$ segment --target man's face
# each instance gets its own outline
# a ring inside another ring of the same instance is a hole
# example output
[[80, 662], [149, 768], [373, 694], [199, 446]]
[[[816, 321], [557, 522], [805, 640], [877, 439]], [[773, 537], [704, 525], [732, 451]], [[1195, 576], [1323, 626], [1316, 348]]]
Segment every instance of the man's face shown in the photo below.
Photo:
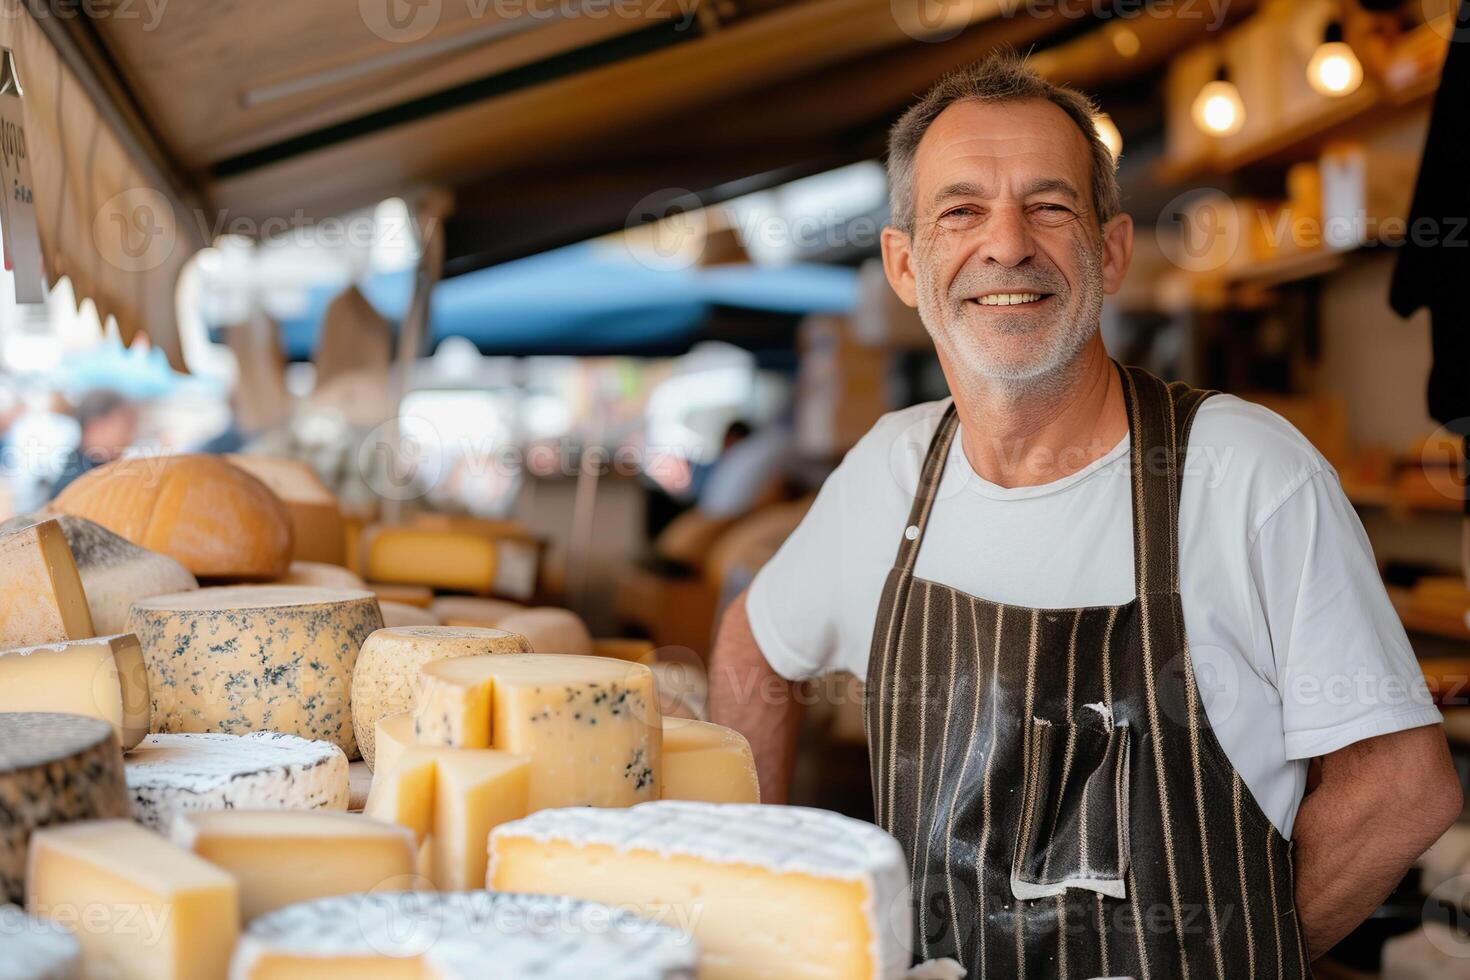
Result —
[[955, 103], [944, 110], [926, 132], [918, 148], [914, 172], [915, 223], [912, 237], [891, 228], [884, 231], [885, 268], [899, 297], [918, 308], [948, 370], [1022, 389], [1045, 382], [1071, 363], [1097, 330], [1103, 296], [1119, 288], [1131, 248], [1131, 221], [1121, 214], [1100, 230], [1092, 200], [1089, 145], [1064, 110], [1044, 100], [1001, 104]]

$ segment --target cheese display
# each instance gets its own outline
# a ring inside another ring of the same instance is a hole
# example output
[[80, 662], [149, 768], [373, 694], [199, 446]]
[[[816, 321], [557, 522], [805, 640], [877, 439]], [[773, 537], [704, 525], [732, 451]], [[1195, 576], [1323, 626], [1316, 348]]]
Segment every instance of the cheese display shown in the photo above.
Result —
[[78, 570], [61, 528], [55, 520], [43, 520], [0, 536], [0, 648], [49, 643], [94, 636], [94, 627]]
[[51, 511], [87, 518], [142, 547], [172, 557], [198, 578], [269, 581], [284, 575], [292, 555], [293, 536], [289, 513], [278, 497], [260, 480], [216, 455], [124, 458], [81, 474], [48, 505]]
[[370, 581], [409, 584], [456, 591], [489, 594], [495, 581], [497, 566], [497, 542], [493, 539], [473, 532], [394, 525], [371, 525], [364, 529], [361, 540], [361, 571]]
[[241, 920], [246, 923], [277, 908], [319, 898], [384, 889], [412, 887], [416, 849], [413, 833], [404, 827], [353, 814], [305, 810], [226, 810], [185, 814], [174, 822], [170, 832], [174, 843], [233, 875], [239, 886]]
[[433, 591], [425, 586], [375, 582], [370, 581], [367, 585], [368, 589], [376, 594], [380, 601], [390, 601], [428, 610], [434, 599]]
[[267, 729], [336, 743], [351, 759], [357, 752], [350, 707], [352, 673], [361, 644], [383, 624], [376, 599], [370, 592], [267, 585], [218, 587], [149, 598], [134, 604], [129, 627], [138, 637], [146, 659], [152, 698], [152, 725], [155, 732], [218, 732], [235, 734]]
[[488, 834], [495, 826], [526, 816], [531, 770], [527, 758], [493, 750], [413, 748], [406, 749], [396, 759], [392, 769], [384, 769], [375, 776], [364, 815], [396, 823], [412, 830], [419, 839], [430, 839], [427, 873], [438, 889], [461, 890], [481, 887], [485, 879]]
[[360, 577], [343, 566], [311, 561], [296, 560], [291, 562], [286, 574], [274, 583], [281, 585], [309, 586], [367, 591], [367, 587]]
[[126, 757], [126, 782], [136, 820], [149, 827], [165, 832], [177, 815], [188, 811], [235, 809], [346, 809], [348, 801], [348, 761], [341, 749], [330, 743], [273, 732], [257, 732], [241, 736], [221, 734], [152, 734]]
[[384, 980], [484, 980], [488, 977], [544, 980], [694, 980], [698, 949], [688, 935], [679, 929], [610, 908], [564, 898], [490, 893], [483, 891], [444, 894], [408, 891], [335, 897], [289, 907], [256, 920], [242, 936], [230, 967], [230, 980], [327, 980], [362, 977]]
[[379, 598], [379, 604], [385, 627], [390, 628], [416, 626], [434, 626], [443, 625], [442, 620], [431, 610]]
[[524, 637], [496, 629], [439, 627], [382, 628], [366, 638], [358, 655], [352, 681], [353, 724], [357, 743], [363, 758], [371, 767], [374, 762], [373, 740], [375, 723], [382, 717], [409, 709], [412, 705], [415, 679], [420, 666], [434, 661], [467, 656], [523, 653], [531, 649]]
[[592, 638], [581, 618], [569, 610], [553, 607], [535, 607], [514, 612], [501, 618], [496, 624], [497, 628], [521, 634], [526, 637], [535, 653], [591, 655], [593, 651]]
[[706, 720], [709, 685], [707, 675], [702, 666], [685, 661], [664, 661], [651, 664], [658, 686], [661, 711], [664, 715], [699, 720]]
[[495, 627], [499, 620], [512, 613], [525, 609], [525, 605], [507, 600], [474, 596], [448, 596], [435, 597], [428, 608], [446, 624]]
[[[94, 635], [104, 636], [125, 632], [129, 609], [136, 599], [199, 588], [197, 580], [185, 567], [172, 558], [149, 551], [89, 520], [69, 515], [56, 517], [74, 559], [91, 616]], [[0, 534], [19, 529], [44, 517], [16, 517], [0, 525]]]
[[67, 927], [80, 942], [88, 976], [133, 980], [183, 980], [224, 976], [239, 929], [238, 890], [233, 876], [128, 820], [80, 822], [38, 832], [32, 839], [26, 909], [35, 917], [49, 919]]
[[385, 769], [392, 769], [405, 750], [415, 745], [413, 730], [413, 712], [405, 711], [380, 718], [375, 725], [375, 752], [377, 764]]
[[27, 916], [21, 908], [15, 905], [0, 904], [0, 976], [0, 980], [79, 980], [82, 976], [81, 948], [73, 936], [56, 923]]
[[20, 712], [0, 714], [0, 901], [23, 901], [27, 847], [34, 831], [64, 822], [129, 816], [130, 812], [122, 758], [111, 725], [96, 719], [58, 713]]
[[447, 659], [421, 667], [415, 699], [415, 740], [421, 745], [457, 747], [487, 746], [529, 758], [532, 764], [530, 809], [567, 806], [620, 807], [658, 798], [662, 729], [652, 672], [647, 667], [604, 658], [533, 654]]
[[136, 637], [130, 634], [116, 635], [0, 651], [0, 712], [41, 711], [82, 715], [108, 722], [123, 751], [134, 747], [149, 733], [150, 703], [148, 683], [142, 653]]
[[896, 840], [874, 825], [826, 811], [799, 807], [661, 801], [624, 809], [570, 808], [543, 811], [499, 827], [491, 834], [488, 885], [494, 891], [559, 894], [635, 909], [671, 911], [690, 927], [700, 947], [700, 980], [759, 980], [791, 977], [795, 963], [808, 980], [890, 980], [901, 975], [910, 962], [911, 918], [907, 913], [907, 862]]
[[663, 749], [662, 790], [664, 799], [724, 803], [760, 803], [757, 772], [748, 740], [741, 733], [719, 725], [682, 718], [663, 717]]
[[652, 641], [644, 639], [598, 638], [592, 640], [591, 655], [616, 659], [652, 666], [657, 662], [656, 649]]
[[246, 454], [231, 454], [226, 457], [230, 463], [251, 474], [263, 483], [280, 499], [289, 515], [293, 531], [293, 560], [340, 565], [344, 564], [344, 522], [337, 498], [308, 463], [297, 459]]

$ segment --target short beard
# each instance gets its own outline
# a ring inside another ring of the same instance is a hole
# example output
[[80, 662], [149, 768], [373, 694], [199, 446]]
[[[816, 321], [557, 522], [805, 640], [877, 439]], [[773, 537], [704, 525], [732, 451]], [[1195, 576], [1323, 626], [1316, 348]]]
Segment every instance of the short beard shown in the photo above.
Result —
[[[965, 299], [949, 297], [942, 285], [927, 276], [927, 263], [917, 263], [917, 294], [919, 314], [941, 354], [959, 373], [951, 382], [967, 387], [1001, 388], [1013, 397], [1045, 396], [1066, 389], [1076, 371], [1081, 354], [1099, 327], [1103, 296], [1102, 251], [1080, 242], [1074, 253], [1079, 267], [1078, 286], [1082, 302], [1075, 316], [1066, 316], [1059, 330], [1045, 338], [1046, 346], [1024, 364], [1001, 362], [987, 347], [989, 338], [978, 337], [964, 320]], [[1057, 294], [1058, 301], [1066, 298], [1065, 294]]]

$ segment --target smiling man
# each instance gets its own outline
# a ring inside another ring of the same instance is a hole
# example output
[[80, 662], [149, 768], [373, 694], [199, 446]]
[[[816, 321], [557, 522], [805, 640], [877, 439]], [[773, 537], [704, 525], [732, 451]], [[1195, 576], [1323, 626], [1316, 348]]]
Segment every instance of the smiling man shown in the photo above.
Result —
[[891, 223], [881, 241], [888, 281], [930, 331], [953, 397], [884, 416], [829, 477], [808, 516], [725, 615], [712, 660], [712, 715], [751, 739], [767, 801], [785, 800], [799, 718], [790, 683], [842, 668], [865, 678], [876, 819], [904, 845], [914, 882], [915, 960], [953, 956], [975, 977], [1307, 977], [1310, 963], [1366, 917], [1461, 810], [1461, 795], [1436, 712], [1378, 575], [1368, 542], [1328, 463], [1281, 417], [1236, 398], [1169, 383], [1111, 361], [1098, 334], [1103, 296], [1118, 290], [1130, 263], [1133, 229], [1086, 97], [1050, 83], [1007, 54], [944, 78], [901, 118], [890, 134]]

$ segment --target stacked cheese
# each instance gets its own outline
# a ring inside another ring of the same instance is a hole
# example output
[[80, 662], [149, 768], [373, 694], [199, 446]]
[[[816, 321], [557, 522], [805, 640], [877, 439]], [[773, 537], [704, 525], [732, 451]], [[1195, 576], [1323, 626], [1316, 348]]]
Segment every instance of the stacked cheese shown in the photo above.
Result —
[[776, 980], [797, 975], [814, 980], [888, 980], [900, 976], [910, 961], [911, 922], [907, 901], [907, 863], [896, 840], [874, 825], [825, 811], [795, 807], [659, 802], [623, 809], [572, 808], [547, 810], [497, 828], [491, 835], [487, 886], [496, 891], [565, 895], [675, 917], [691, 929], [701, 949], [700, 980]]

